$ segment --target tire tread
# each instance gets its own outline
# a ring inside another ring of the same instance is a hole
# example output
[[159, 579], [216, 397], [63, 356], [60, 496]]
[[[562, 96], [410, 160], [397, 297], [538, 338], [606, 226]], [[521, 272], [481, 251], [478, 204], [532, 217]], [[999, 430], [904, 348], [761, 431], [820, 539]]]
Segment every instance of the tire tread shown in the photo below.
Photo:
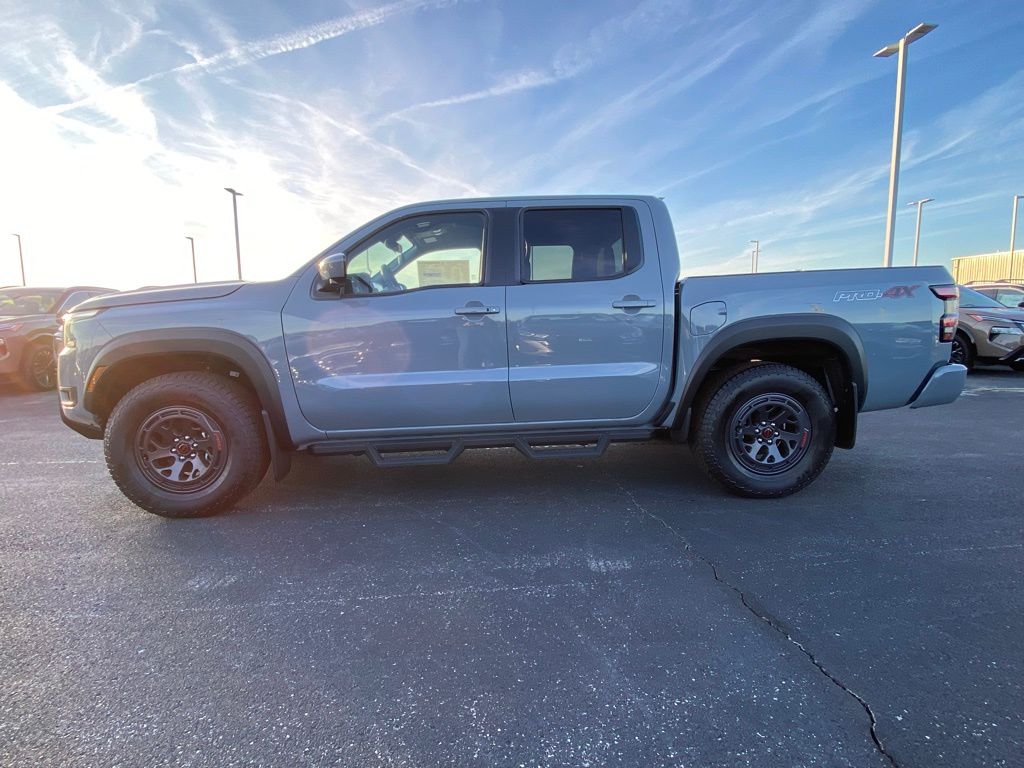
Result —
[[720, 461], [718, 454], [714, 449], [719, 419], [726, 418], [728, 408], [739, 389], [760, 378], [781, 375], [798, 379], [811, 388], [817, 390], [827, 401], [828, 397], [818, 381], [802, 370], [779, 363], [756, 363], [743, 365], [721, 372], [716, 381], [706, 388], [695, 409], [697, 420], [691, 443], [692, 449], [699, 465], [713, 478], [734, 494], [752, 498], [777, 498], [798, 492], [813, 482], [824, 469], [833, 451], [832, 441], [828, 442], [824, 456], [793, 484], [780, 489], [764, 489], [727, 471]]
[[[269, 452], [257, 404], [251, 394], [236, 383], [220, 375], [197, 371], [187, 371], [161, 375], [145, 381], [133, 388], [116, 404], [107, 422], [104, 440], [104, 456], [110, 475], [121, 492], [134, 504], [150, 512], [167, 517], [193, 517], [208, 516], [227, 509], [248, 493], [263, 477], [269, 464]], [[124, 463], [132, 459], [116, 456], [118, 451], [116, 434], [121, 428], [125, 415], [141, 400], [155, 397], [169, 403], [180, 396], [184, 388], [191, 396], [210, 397], [223, 400], [239, 420], [241, 429], [234, 430], [232, 450], [243, 455], [254, 453], [254, 458], [242, 462], [243, 471], [239, 472], [214, 495], [200, 505], [189, 509], [171, 509], [159, 503], [159, 497], [140, 486]]]

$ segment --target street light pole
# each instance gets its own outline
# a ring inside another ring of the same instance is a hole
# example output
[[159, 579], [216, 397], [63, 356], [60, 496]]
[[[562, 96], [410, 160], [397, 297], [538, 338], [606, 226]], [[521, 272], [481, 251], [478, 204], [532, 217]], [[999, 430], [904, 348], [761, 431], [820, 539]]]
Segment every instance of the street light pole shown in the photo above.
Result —
[[751, 240], [748, 241], [754, 245], [751, 255], [751, 272], [755, 275], [758, 271], [759, 249], [759, 240]]
[[21, 235], [17, 233], [12, 233], [12, 236], [16, 237], [18, 242], [20, 268], [22, 283], [23, 286], [27, 286], [27, 282], [26, 282]]
[[919, 39], [935, 29], [937, 25], [922, 23], [913, 28], [896, 43], [887, 46], [876, 52], [874, 56], [883, 58], [898, 54], [896, 93], [890, 168], [889, 191], [886, 230], [886, 239], [883, 266], [892, 267], [899, 168], [900, 160], [907, 60], [907, 48], [909, 44]]
[[191, 246], [191, 254], [193, 271], [194, 283], [198, 283], [196, 267], [196, 261], [195, 250], [194, 237], [190, 236], [184, 236], [190, 242]]
[[908, 203], [908, 205], [917, 205], [917, 214], [914, 249], [913, 262], [913, 266], [918, 266], [918, 260], [921, 228], [922, 214], [922, 208], [924, 204], [933, 201], [932, 197]]
[[1019, 201], [1024, 195], [1015, 194], [1013, 200], [1013, 209], [1011, 223], [1011, 233], [1009, 257], [1010, 257], [1010, 280], [1014, 280], [1015, 272], [1014, 268], [1015, 260], [1014, 256], [1018, 205]]
[[232, 195], [233, 210], [234, 218], [234, 226], [236, 249], [237, 270], [238, 280], [242, 281], [242, 272], [240, 250], [239, 230], [238, 217], [237, 198], [243, 194], [232, 188], [223, 188]]

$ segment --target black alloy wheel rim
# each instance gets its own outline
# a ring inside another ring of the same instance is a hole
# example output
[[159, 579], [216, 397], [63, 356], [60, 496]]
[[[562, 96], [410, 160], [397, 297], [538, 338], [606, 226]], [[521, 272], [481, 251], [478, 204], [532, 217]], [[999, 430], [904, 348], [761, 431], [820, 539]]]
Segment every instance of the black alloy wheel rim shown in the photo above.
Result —
[[731, 421], [729, 448], [733, 458], [746, 470], [757, 475], [774, 475], [784, 472], [799, 463], [806, 453], [811, 443], [812, 434], [810, 417], [805, 408], [793, 397], [780, 393], [769, 393], [756, 396], [737, 408]]
[[33, 352], [30, 369], [33, 380], [41, 389], [53, 389], [56, 384], [56, 362], [52, 350], [48, 349], [44, 347], [40, 347]]
[[227, 462], [227, 443], [221, 426], [210, 416], [194, 408], [174, 406], [158, 410], [145, 419], [137, 430], [135, 444], [135, 457], [139, 467], [148, 480], [161, 489], [174, 493], [193, 493], [208, 487], [222, 475]]
[[957, 364], [966, 365], [966, 351], [963, 343], [959, 336], [955, 336], [952, 342], [950, 361]]

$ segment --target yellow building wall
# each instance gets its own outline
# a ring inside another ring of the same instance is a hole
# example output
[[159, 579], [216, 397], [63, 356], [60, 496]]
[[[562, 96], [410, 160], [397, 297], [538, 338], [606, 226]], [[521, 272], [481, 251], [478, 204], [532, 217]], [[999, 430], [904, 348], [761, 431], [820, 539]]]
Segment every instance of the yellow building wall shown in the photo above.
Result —
[[962, 257], [952, 258], [952, 274], [957, 282], [963, 284], [974, 282], [1005, 280], [1013, 280], [1024, 281], [1024, 251], [1016, 250], [1011, 261], [1009, 252], [1000, 252]]

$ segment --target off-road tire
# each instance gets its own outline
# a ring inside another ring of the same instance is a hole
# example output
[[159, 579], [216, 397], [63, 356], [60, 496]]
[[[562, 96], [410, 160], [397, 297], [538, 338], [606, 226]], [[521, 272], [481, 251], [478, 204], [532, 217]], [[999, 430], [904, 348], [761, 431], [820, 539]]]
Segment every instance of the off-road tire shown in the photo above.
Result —
[[[117, 403], [106, 424], [104, 444], [106, 462], [112, 478], [122, 492], [136, 505], [147, 511], [164, 517], [179, 518], [207, 516], [229, 508], [253, 489], [265, 474], [269, 464], [269, 452], [257, 402], [252, 395], [237, 383], [223, 376], [202, 372], [178, 372], [159, 376], [146, 381], [132, 389]], [[226, 455], [216, 479], [208, 486], [192, 492], [172, 492], [161, 487], [148, 477], [136, 452], [141, 429], [153, 415], [170, 407], [178, 407], [212, 417], [222, 431]]]
[[[787, 365], [772, 363], [760, 363], [723, 373], [711, 382], [695, 406], [695, 423], [691, 436], [691, 448], [700, 464], [710, 476], [734, 494], [754, 498], [770, 498], [786, 496], [805, 488], [820, 474], [830, 459], [835, 442], [836, 422], [834, 407], [827, 393], [818, 381], [803, 371]], [[736, 426], [735, 421], [744, 405], [763, 395], [781, 395], [795, 400], [803, 409], [808, 419], [810, 431], [807, 443], [800, 448], [802, 452], [793, 465], [775, 474], [761, 475], [745, 467], [730, 446]]]
[[[19, 377], [23, 385], [30, 390], [39, 391], [49, 391], [56, 388], [56, 363], [53, 352], [52, 339], [47, 339], [43, 341], [34, 341], [24, 349], [20, 366]], [[37, 356], [48, 355], [49, 363], [49, 379], [45, 381], [41, 380], [35, 369], [35, 363]]]

